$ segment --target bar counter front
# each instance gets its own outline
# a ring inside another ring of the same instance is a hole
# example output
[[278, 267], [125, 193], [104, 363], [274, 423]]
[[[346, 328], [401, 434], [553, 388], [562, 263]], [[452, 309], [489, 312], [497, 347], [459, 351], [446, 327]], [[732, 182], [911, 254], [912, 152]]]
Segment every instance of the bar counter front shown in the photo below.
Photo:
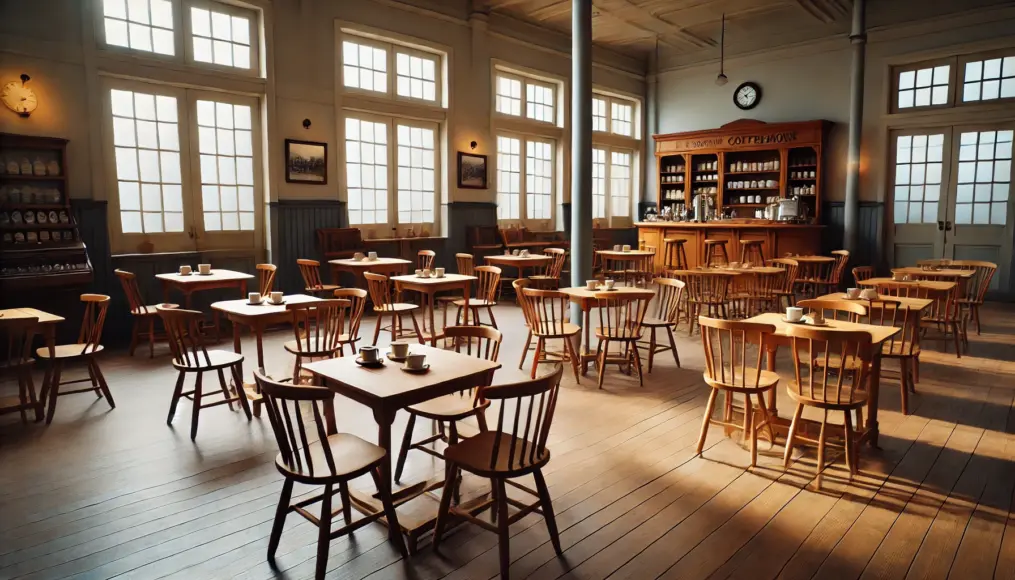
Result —
[[656, 272], [666, 269], [664, 239], [683, 239], [689, 269], [702, 265], [705, 253], [704, 244], [706, 240], [725, 240], [730, 261], [739, 261], [741, 252], [741, 241], [761, 240], [764, 259], [782, 257], [789, 253], [796, 255], [807, 255], [821, 253], [821, 236], [823, 225], [786, 223], [766, 220], [715, 220], [701, 223], [691, 222], [640, 222], [635, 224], [639, 229], [639, 245], [656, 248], [655, 260]]

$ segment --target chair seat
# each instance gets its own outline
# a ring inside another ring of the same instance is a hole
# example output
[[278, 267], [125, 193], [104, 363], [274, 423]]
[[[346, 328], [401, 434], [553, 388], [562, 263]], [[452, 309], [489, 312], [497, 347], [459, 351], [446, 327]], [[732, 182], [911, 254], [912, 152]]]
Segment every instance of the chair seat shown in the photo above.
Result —
[[388, 305], [378, 306], [374, 306], [374, 312], [377, 313], [407, 312], [419, 309], [418, 305], [407, 303], [393, 303]]
[[331, 339], [326, 339], [322, 337], [313, 337], [308, 340], [305, 339], [288, 341], [283, 344], [284, 349], [288, 352], [295, 355], [312, 356], [320, 356], [331, 355], [337, 351], [341, 343], [337, 342], [332, 346]]
[[[496, 301], [491, 301], [483, 299], [474, 299], [470, 298], [468, 302], [470, 307], [490, 307], [498, 305]], [[453, 304], [456, 306], [463, 307], [465, 306], [465, 301], [463, 297], [458, 299], [454, 300]]]
[[146, 306], [131, 309], [131, 314], [135, 316], [139, 316], [143, 317], [150, 316], [157, 316], [156, 305], [144, 305]]
[[[487, 430], [446, 448], [444, 452], [445, 459], [470, 472], [481, 476], [519, 474], [527, 473], [545, 464], [551, 457], [548, 449], [530, 459], [531, 450], [534, 444], [509, 434], [501, 433], [498, 441], [498, 432]], [[497, 449], [496, 463], [491, 466], [491, 460], [495, 448]]]
[[190, 364], [178, 358], [174, 358], [173, 363], [174, 367], [178, 370], [189, 371], [199, 371], [214, 370], [228, 367], [241, 362], [244, 360], [243, 355], [235, 352], [223, 350], [207, 350], [208, 360], [201, 353], [195, 357], [192, 353], [187, 353], [191, 361]]
[[557, 281], [560, 279], [552, 276], [544, 275], [533, 275], [527, 277], [531, 280], [544, 281]]
[[[743, 374], [741, 374], [741, 370], [738, 366], [736, 378], [736, 386], [730, 387], [729, 385], [713, 379], [708, 376], [707, 372], [703, 372], [703, 380], [710, 386], [714, 388], [725, 388], [738, 391], [760, 391], [769, 389], [778, 384], [780, 378], [778, 374], [774, 372], [747, 367], [743, 368]], [[726, 365], [723, 376], [727, 378], [729, 382], [733, 382], [733, 374], [731, 368]], [[739, 386], [742, 384], [747, 386]]]
[[646, 317], [643, 322], [641, 326], [653, 328], [665, 327], [669, 327], [676, 326], [674, 322], [657, 318], [651, 317]]
[[554, 337], [571, 336], [580, 333], [581, 329], [577, 325], [570, 323], [564, 323], [558, 322], [552, 326], [542, 325], [541, 330], [532, 332], [534, 336], [546, 338]]
[[457, 421], [482, 411], [488, 404], [477, 407], [473, 405], [472, 397], [450, 394], [417, 404], [409, 406], [410, 411], [424, 418], [441, 421]]
[[896, 358], [900, 357], [917, 356], [921, 353], [921, 348], [919, 344], [913, 344], [909, 341], [897, 341], [894, 343], [884, 343], [882, 346], [882, 355], [886, 357], [891, 357]]
[[330, 448], [334, 460], [335, 473], [332, 472], [326, 459], [322, 442], [311, 443], [308, 449], [312, 463], [312, 467], [305, 462], [299, 469], [290, 469], [285, 463], [280, 453], [276, 457], [276, 465], [279, 471], [305, 483], [322, 483], [330, 481], [347, 479], [355, 474], [364, 472], [381, 461], [385, 455], [384, 449], [351, 434], [341, 433], [328, 436], [326, 442]]
[[867, 391], [844, 388], [840, 395], [840, 400], [844, 402], [827, 401], [822, 400], [820, 388], [821, 384], [815, 385], [815, 396], [812, 397], [806, 394], [801, 394], [798, 390], [796, 381], [791, 381], [787, 388], [788, 396], [796, 402], [809, 406], [829, 410], [834, 410], [855, 409], [864, 407], [867, 403], [868, 397]]
[[[87, 353], [83, 352], [86, 346], [85, 344], [66, 344], [55, 346], [53, 358], [60, 359], [66, 359], [79, 357], [85, 354], [89, 355], [101, 352], [105, 349], [102, 345], [97, 345], [94, 349], [89, 348]], [[48, 359], [51, 358], [49, 349], [46, 347], [41, 347], [36, 350], [36, 357]]]
[[642, 336], [640, 328], [636, 330], [633, 325], [626, 325], [626, 326], [615, 328], [609, 328], [599, 327], [595, 328], [595, 336], [600, 339], [619, 340], [639, 340]]

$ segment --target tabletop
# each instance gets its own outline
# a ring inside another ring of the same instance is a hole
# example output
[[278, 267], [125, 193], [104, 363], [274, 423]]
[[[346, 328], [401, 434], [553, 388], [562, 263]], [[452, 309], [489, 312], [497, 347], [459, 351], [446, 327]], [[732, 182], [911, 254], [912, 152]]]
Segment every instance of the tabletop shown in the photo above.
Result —
[[359, 260], [350, 258], [330, 260], [328, 263], [334, 265], [367, 268], [373, 266], [384, 266], [405, 265], [413, 263], [408, 260], [397, 258], [391, 258], [379, 257], [374, 260], [365, 259]]
[[[870, 333], [874, 344], [880, 344], [902, 330], [896, 327], [865, 324], [827, 319], [828, 326], [820, 327], [822, 330], [863, 331]], [[783, 321], [784, 314], [780, 313], [764, 313], [747, 319], [748, 322], [756, 322], [774, 325], [776, 329], [775, 336], [788, 337], [788, 329], [795, 325]]]
[[38, 318], [38, 324], [53, 324], [62, 322], [65, 320], [63, 317], [32, 308], [14, 308], [10, 309], [0, 310], [0, 317], [6, 320], [22, 318]]
[[896, 283], [916, 286], [920, 288], [924, 288], [937, 291], [948, 291], [953, 289], [957, 284], [952, 281], [921, 280], [899, 281], [885, 277], [877, 277], [858, 282], [862, 286], [876, 286], [882, 284], [889, 284]]
[[429, 277], [418, 277], [414, 274], [395, 276], [390, 277], [389, 279], [396, 282], [418, 285], [429, 285], [438, 286], [444, 284], [455, 283], [459, 283], [467, 281], [471, 282], [479, 279], [475, 276], [464, 275], [450, 273], [440, 277], [433, 276]]
[[[903, 306], [912, 310], [922, 310], [933, 304], [934, 300], [930, 299], [888, 296], [883, 296], [881, 298], [899, 302]], [[821, 300], [842, 300], [855, 301], [863, 304], [867, 302], [865, 299], [851, 299], [847, 298], [845, 293], [833, 293], [821, 296], [816, 299]]]
[[899, 268], [893, 268], [891, 272], [911, 275], [952, 277], [971, 278], [976, 274], [976, 270], [949, 269], [945, 268], [934, 270], [925, 270], [920, 267], [903, 267]]
[[590, 290], [586, 287], [576, 287], [560, 288], [560, 292], [576, 299], [597, 299], [597, 294], [607, 293], [614, 294], [637, 293], [643, 293], [647, 290], [643, 288], [621, 286], [615, 286], [615, 289], [611, 291], [603, 290]]
[[[419, 375], [402, 371], [401, 364], [385, 359], [382, 368], [367, 368], [356, 363], [353, 356], [322, 360], [303, 365], [304, 369], [331, 381], [339, 383], [362, 396], [352, 398], [372, 400], [392, 400], [404, 399], [406, 405], [420, 402], [433, 398], [424, 391], [446, 383], [484, 374], [501, 368], [501, 364], [465, 354], [418, 344], [410, 344], [410, 353], [426, 355], [426, 363], [430, 365], [430, 370]], [[385, 348], [380, 348], [380, 356], [384, 357]]]
[[530, 254], [529, 256], [511, 255], [495, 255], [485, 256], [484, 259], [488, 262], [502, 261], [503, 262], [513, 262], [517, 263], [539, 261], [548, 261], [552, 259], [552, 257], [544, 254]]
[[758, 267], [744, 268], [713, 267], [707, 268], [698, 268], [698, 270], [708, 272], [721, 272], [741, 274], [776, 274], [785, 272], [785, 270], [777, 267], [759, 266]]
[[211, 308], [225, 313], [251, 317], [273, 315], [285, 312], [287, 304], [311, 302], [322, 300], [318, 297], [302, 294], [284, 295], [284, 302], [281, 304], [272, 304], [266, 299], [259, 305], [252, 304], [246, 299], [229, 300], [216, 302], [211, 305]]
[[810, 256], [785, 256], [791, 259], [798, 261], [796, 262], [819, 263], [828, 263], [836, 261], [836, 258], [828, 256], [818, 256], [812, 255]]
[[628, 251], [604, 250], [597, 250], [597, 254], [605, 257], [612, 258], [641, 257], [654, 256], [656, 252], [647, 250], [633, 250]]
[[196, 270], [192, 273], [188, 275], [182, 275], [177, 272], [172, 273], [156, 274], [157, 278], [165, 281], [169, 281], [180, 284], [195, 284], [215, 282], [246, 280], [253, 279], [252, 275], [230, 270], [220, 269], [212, 269], [209, 275], [205, 275], [199, 274]]

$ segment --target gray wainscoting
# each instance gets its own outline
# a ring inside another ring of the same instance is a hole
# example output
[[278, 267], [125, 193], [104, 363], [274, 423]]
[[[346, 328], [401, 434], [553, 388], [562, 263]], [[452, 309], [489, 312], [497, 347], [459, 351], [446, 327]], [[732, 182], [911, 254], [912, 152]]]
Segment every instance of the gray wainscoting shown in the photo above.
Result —
[[[271, 227], [271, 235], [270, 254], [272, 262], [279, 267], [276, 284], [282, 290], [288, 293], [303, 292], [304, 285], [296, 264], [296, 260], [302, 258], [316, 259], [323, 262], [323, 255], [318, 247], [316, 230], [320, 228], [337, 228], [348, 227], [348, 216], [345, 202], [337, 200], [281, 200], [269, 204], [269, 216]], [[327, 276], [327, 268], [322, 268], [322, 274]]]
[[[859, 214], [859, 229], [858, 242], [855, 255], [851, 256], [849, 268], [861, 265], [873, 265], [878, 272], [886, 272], [883, 248], [884, 240], [884, 204], [879, 202], [861, 202]], [[829, 202], [824, 205], [823, 216], [826, 226], [823, 237], [823, 253], [828, 254], [831, 250], [842, 249], [844, 230], [844, 202]]]

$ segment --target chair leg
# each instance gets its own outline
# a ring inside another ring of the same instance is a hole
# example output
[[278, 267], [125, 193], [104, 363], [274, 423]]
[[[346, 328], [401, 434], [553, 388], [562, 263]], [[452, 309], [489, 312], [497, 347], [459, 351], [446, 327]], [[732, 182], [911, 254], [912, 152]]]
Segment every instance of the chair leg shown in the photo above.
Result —
[[710, 419], [713, 412], [718, 393], [718, 389], [712, 388], [706, 407], [699, 438], [696, 449], [696, 454], [700, 456], [701, 455], [706, 441], [708, 429], [710, 423]]
[[500, 568], [500, 576], [502, 580], [509, 580], [510, 554], [510, 536], [508, 512], [508, 504], [504, 481], [500, 479], [495, 479], [492, 484], [497, 487], [498, 495], [498, 501], [496, 507], [498, 514], [498, 536]]
[[909, 415], [909, 386], [910, 366], [905, 359], [900, 359], [901, 402], [901, 411], [903, 415]]
[[414, 313], [410, 311], [409, 313], [412, 320], [413, 325], [419, 344], [425, 344], [425, 341], [421, 332], [416, 318]]
[[434, 551], [438, 553], [444, 531], [451, 516], [450, 511], [451, 499], [454, 493], [454, 488], [457, 483], [458, 468], [454, 463], [446, 462], [445, 467], [445, 481], [438, 510], [432, 542]]
[[533, 471], [533, 476], [539, 496], [541, 507], [551, 541], [555, 551], [558, 556], [562, 554], [557, 525], [548, 489], [540, 469]]
[[972, 309], [976, 325], [976, 332], [978, 336], [981, 334], [980, 313], [978, 304], [973, 304]]
[[653, 361], [656, 349], [656, 328], [652, 327], [650, 330], [649, 345], [649, 350], [647, 356], [647, 368], [649, 375], [652, 371], [653, 365]]
[[191, 439], [195, 441], [198, 428], [199, 418], [199, 414], [201, 406], [202, 392], [203, 372], [198, 372], [197, 374], [195, 388], [193, 396], [192, 421], [191, 430]]
[[[491, 321], [491, 325], [494, 329], [498, 328], [496, 320], [491, 306], [487, 306], [486, 308]], [[476, 318], [477, 322], [479, 321], [478, 315]]]
[[538, 337], [535, 351], [533, 361], [531, 372], [531, 379], [535, 379], [537, 372], [537, 368], [540, 361], [540, 357], [543, 353], [545, 346], [545, 339], [542, 337]]
[[745, 394], [744, 421], [744, 436], [749, 439], [751, 459], [751, 468], [756, 467], [757, 455], [757, 435], [755, 430], [754, 411], [751, 399], [750, 394]]
[[681, 368], [681, 365], [676, 345], [672, 328], [666, 327], [668, 338], [677, 368]]
[[62, 363], [59, 359], [52, 360], [53, 370], [48, 391], [48, 408], [46, 418], [46, 425], [50, 424], [55, 414], [56, 403], [59, 395], [60, 381], [61, 377]]
[[346, 526], [351, 525], [352, 521], [351, 504], [347, 482], [343, 481], [339, 483], [339, 494], [342, 502], [343, 518]]
[[521, 371], [524, 365], [524, 362], [527, 356], [527, 353], [530, 347], [532, 338], [532, 334], [531, 330], [529, 330], [526, 337], [525, 344], [523, 348], [520, 362], [518, 367]]
[[856, 475], [858, 471], [854, 455], [855, 449], [855, 444], [853, 440], [853, 435], [852, 422], [849, 409], [844, 412], [844, 426], [845, 458], [848, 470], [851, 476]]
[[[217, 369], [217, 373], [219, 380], [221, 390], [226, 400], [230, 400], [231, 396], [225, 377], [223, 369]], [[235, 410], [231, 401], [226, 404], [230, 410]], [[294, 384], [299, 384], [296, 380], [297, 375], [294, 373]]]
[[599, 353], [600, 359], [598, 366], [598, 387], [601, 391], [603, 387], [603, 383], [606, 366], [606, 361], [608, 356], [609, 346], [609, 339], [605, 339], [600, 343], [601, 352]]
[[798, 403], [795, 410], [787, 436], [785, 444], [784, 459], [784, 468], [788, 468], [792, 456], [792, 452], [794, 445], [794, 439], [801, 417], [803, 410], [803, 405]]
[[[240, 365], [232, 365], [231, 371], [236, 388], [236, 393], [238, 397], [240, 405], [248, 421], [252, 420], [252, 414], [245, 390], [243, 386], [242, 372]], [[255, 414], [260, 417], [260, 405], [259, 402], [255, 409]]]
[[825, 460], [825, 452], [827, 429], [828, 413], [825, 409], [819, 432], [818, 446], [817, 450], [816, 467], [816, 474], [820, 475], [823, 469]]
[[169, 411], [166, 424], [171, 426], [182, 391], [185, 377], [185, 372], [179, 372], [178, 377], [172, 397]]
[[332, 485], [326, 485], [324, 491], [321, 506], [321, 511], [318, 524], [319, 528], [318, 534], [317, 555], [315, 578], [319, 580], [324, 579], [327, 568], [327, 561], [330, 544], [332, 504]]
[[409, 415], [405, 432], [403, 436], [402, 443], [397, 460], [394, 475], [394, 481], [399, 482], [401, 478], [408, 452], [412, 444], [412, 435], [416, 418], [415, 413], [409, 412]]
[[629, 344], [631, 351], [633, 355], [634, 365], [637, 371], [639, 380], [639, 386], [644, 386], [642, 368], [639, 349], [638, 349], [636, 341], [631, 341], [627, 344]]
[[564, 337], [564, 348], [568, 355], [575, 378], [576, 383], [580, 384], [580, 363], [576, 348], [570, 337]]
[[955, 343], [957, 358], [961, 358], [962, 352], [960, 326], [958, 322], [953, 321], [951, 324], [954, 343]]
[[111, 395], [111, 393], [105, 378], [100, 369], [97, 360], [90, 356], [89, 360], [89, 364], [95, 377], [98, 381], [100, 389], [111, 409], [115, 408], [115, 403]]
[[379, 335], [381, 331], [381, 327], [383, 326], [383, 321], [384, 317], [383, 314], [378, 314], [376, 322], [376, 325], [373, 337], [372, 345], [376, 346]]
[[292, 491], [293, 490], [294, 480], [286, 478], [281, 491], [269, 540], [267, 559], [270, 562], [274, 561], [275, 554], [280, 541], [286, 518], [289, 511]]
[[154, 357], [155, 328], [155, 317], [149, 317], [149, 323], [148, 338], [150, 355], [150, 359]]

